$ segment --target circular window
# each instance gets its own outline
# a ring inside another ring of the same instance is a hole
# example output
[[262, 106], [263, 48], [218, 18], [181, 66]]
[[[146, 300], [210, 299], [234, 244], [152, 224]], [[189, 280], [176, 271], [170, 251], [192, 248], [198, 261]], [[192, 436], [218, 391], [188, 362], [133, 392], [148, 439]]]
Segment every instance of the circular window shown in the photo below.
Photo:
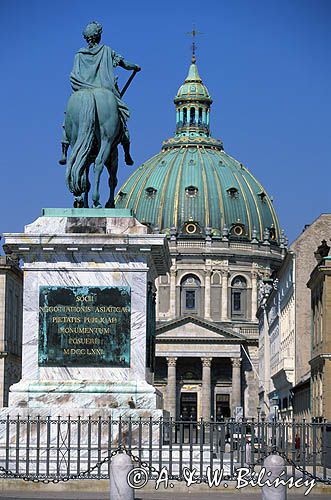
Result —
[[237, 236], [242, 236], [244, 234], [244, 230], [242, 226], [238, 225], [233, 227], [233, 233]]
[[197, 226], [195, 224], [191, 223], [190, 223], [186, 225], [186, 232], [189, 234], [194, 234], [197, 230]]

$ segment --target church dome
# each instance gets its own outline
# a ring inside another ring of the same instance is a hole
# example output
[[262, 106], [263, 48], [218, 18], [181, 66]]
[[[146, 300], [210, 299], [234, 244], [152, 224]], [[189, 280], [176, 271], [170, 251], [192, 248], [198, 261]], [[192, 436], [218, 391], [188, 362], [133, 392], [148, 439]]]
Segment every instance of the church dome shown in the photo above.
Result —
[[119, 190], [116, 199], [116, 208], [131, 208], [138, 219], [153, 229], [168, 234], [175, 234], [179, 237], [202, 237], [206, 236], [236, 239], [243, 241], [262, 241], [273, 244], [281, 243], [283, 237], [280, 232], [279, 225], [272, 201], [261, 184], [243, 164], [225, 152], [221, 141], [211, 137], [209, 125], [210, 107], [212, 100], [207, 89], [200, 78], [195, 60], [193, 58], [186, 81], [180, 88], [174, 100], [176, 107], [176, 131], [175, 136], [163, 142], [162, 150], [135, 170]]

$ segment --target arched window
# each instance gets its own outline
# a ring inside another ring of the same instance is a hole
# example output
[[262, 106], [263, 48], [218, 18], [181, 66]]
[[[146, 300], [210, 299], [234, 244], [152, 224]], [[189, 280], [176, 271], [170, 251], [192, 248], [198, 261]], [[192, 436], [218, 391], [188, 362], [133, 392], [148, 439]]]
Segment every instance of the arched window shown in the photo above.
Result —
[[195, 122], [195, 109], [196, 108], [192, 107], [190, 109], [190, 124], [194, 124]]
[[199, 108], [199, 127], [202, 123], [202, 108]]
[[186, 125], [187, 121], [187, 108], [183, 108], [183, 125]]
[[200, 306], [200, 280], [196, 276], [192, 275], [186, 275], [183, 279], [181, 283], [181, 311], [183, 315], [187, 314], [197, 315], [199, 314]]
[[237, 276], [232, 280], [231, 287], [231, 316], [234, 318], [245, 318], [246, 314], [247, 290], [247, 284], [246, 279], [242, 276]]

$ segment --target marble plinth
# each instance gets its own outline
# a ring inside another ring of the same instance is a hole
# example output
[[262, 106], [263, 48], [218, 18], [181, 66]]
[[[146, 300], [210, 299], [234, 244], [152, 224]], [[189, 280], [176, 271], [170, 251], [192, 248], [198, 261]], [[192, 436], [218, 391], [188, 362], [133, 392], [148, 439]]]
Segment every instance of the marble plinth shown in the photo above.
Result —
[[[54, 414], [67, 416], [73, 412], [77, 415], [89, 412], [94, 415], [105, 410], [110, 414], [153, 411], [162, 408], [162, 396], [153, 386], [153, 374], [146, 362], [148, 349], [146, 337], [148, 329], [147, 306], [148, 287], [153, 287], [156, 277], [168, 272], [170, 260], [165, 235], [153, 234], [127, 211], [85, 209], [79, 217], [80, 210], [43, 209], [44, 216], [27, 226], [22, 234], [6, 234], [4, 248], [7, 253], [23, 260], [24, 278], [22, 363], [22, 380], [10, 388], [9, 406], [13, 409], [24, 409], [35, 414]], [[127, 287], [131, 292], [130, 345], [130, 362], [128, 367], [90, 366], [42, 366], [38, 360], [39, 300], [41, 287]]]

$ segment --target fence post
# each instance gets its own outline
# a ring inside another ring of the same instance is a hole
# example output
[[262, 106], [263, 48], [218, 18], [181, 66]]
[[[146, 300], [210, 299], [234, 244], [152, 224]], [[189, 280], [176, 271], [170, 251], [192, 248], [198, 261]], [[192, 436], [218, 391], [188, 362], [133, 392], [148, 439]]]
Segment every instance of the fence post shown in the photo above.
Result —
[[[265, 472], [264, 479], [268, 479], [271, 484], [275, 479], [280, 477], [284, 480], [286, 480], [286, 468], [284, 459], [280, 456], [276, 454], [272, 454], [264, 459], [263, 467], [266, 469]], [[262, 488], [262, 500], [286, 500], [286, 486], [281, 484], [277, 487], [264, 485]], [[285, 474], [281, 475], [284, 470]], [[267, 473], [270, 472], [270, 475]]]
[[132, 462], [130, 457], [125, 453], [119, 453], [113, 457], [110, 467], [110, 500], [134, 500], [134, 489], [130, 487], [127, 481], [127, 476], [129, 472], [132, 468]]

